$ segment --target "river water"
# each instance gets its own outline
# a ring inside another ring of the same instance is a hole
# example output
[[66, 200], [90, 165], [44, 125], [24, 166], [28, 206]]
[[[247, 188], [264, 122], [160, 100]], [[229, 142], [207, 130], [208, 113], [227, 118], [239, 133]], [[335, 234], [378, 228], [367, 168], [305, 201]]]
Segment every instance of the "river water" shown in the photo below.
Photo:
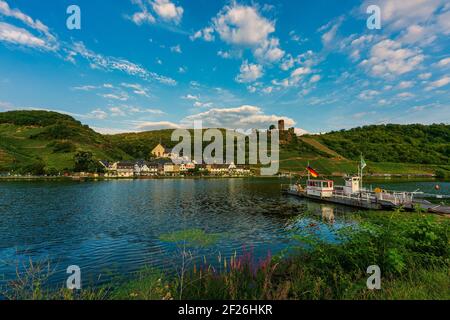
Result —
[[[158, 268], [168, 272], [174, 271], [181, 260], [179, 244], [163, 241], [163, 235], [193, 229], [218, 236], [212, 244], [190, 248], [201, 259], [213, 263], [219, 255], [223, 257], [251, 252], [257, 261], [299, 244], [292, 237], [314, 225], [314, 231], [326, 240], [333, 241], [333, 231], [352, 223], [346, 214], [354, 209], [309, 201], [281, 195], [280, 184], [289, 182], [276, 179], [166, 179], [162, 180], [122, 180], [78, 182], [44, 181], [0, 182], [0, 284], [15, 277], [16, 269], [22, 270], [30, 261], [50, 261], [52, 272], [49, 283], [62, 286], [67, 277], [66, 268], [70, 265], [77, 265], [82, 269], [83, 284], [99, 284], [113, 276], [127, 277], [146, 266]], [[419, 190], [433, 193], [436, 182], [383, 182], [368, 183], [388, 189]], [[440, 183], [442, 193], [450, 193], [450, 183]], [[307, 211], [317, 215], [317, 219], [305, 218], [301, 213]]]

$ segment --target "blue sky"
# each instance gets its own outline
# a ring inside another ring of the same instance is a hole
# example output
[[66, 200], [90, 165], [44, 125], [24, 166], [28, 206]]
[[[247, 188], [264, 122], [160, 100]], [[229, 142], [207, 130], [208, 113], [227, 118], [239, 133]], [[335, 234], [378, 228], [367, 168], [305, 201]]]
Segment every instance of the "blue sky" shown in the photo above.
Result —
[[[202, 120], [205, 127], [222, 127], [242, 129], [265, 128], [283, 117], [289, 126], [315, 133], [370, 124], [393, 123], [450, 123], [450, 4], [444, 0], [294, 1], [130, 0], [113, 1], [93, 0], [50, 1], [0, 0], [0, 110], [41, 109], [65, 112], [101, 132], [111, 133], [192, 126], [193, 120]], [[382, 29], [368, 30], [366, 8], [374, 3], [381, 8]], [[81, 8], [81, 30], [68, 30], [66, 8], [74, 3]]]

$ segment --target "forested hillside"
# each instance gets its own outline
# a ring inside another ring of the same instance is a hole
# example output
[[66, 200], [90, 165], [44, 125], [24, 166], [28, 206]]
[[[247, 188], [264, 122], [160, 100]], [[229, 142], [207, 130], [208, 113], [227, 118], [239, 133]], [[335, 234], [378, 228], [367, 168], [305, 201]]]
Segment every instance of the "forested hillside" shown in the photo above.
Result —
[[349, 159], [357, 160], [362, 153], [367, 160], [378, 162], [412, 163], [429, 164], [450, 164], [450, 125], [443, 124], [423, 125], [418, 124], [406, 125], [389, 124], [387, 125], [377, 125], [361, 127], [348, 130], [337, 131], [314, 137], [316, 139], [343, 156]]

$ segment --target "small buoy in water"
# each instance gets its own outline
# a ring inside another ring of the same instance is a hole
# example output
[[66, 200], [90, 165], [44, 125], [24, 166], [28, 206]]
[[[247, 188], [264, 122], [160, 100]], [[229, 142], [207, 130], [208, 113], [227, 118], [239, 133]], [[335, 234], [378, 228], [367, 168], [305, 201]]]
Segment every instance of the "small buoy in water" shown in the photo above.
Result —
[[435, 188], [435, 190], [440, 190], [440, 186], [438, 185], [436, 185]]

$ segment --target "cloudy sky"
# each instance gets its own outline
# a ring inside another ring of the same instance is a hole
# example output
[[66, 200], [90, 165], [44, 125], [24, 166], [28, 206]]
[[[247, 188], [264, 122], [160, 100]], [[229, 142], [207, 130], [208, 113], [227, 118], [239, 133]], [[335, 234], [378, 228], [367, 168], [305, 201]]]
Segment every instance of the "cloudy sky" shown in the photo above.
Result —
[[[0, 110], [29, 109], [45, 109], [68, 113], [101, 132], [137, 131], [191, 126], [194, 120], [202, 120], [206, 127], [251, 128], [265, 128], [283, 117], [289, 125], [315, 133], [369, 124], [450, 122], [450, 3], [445, 0], [372, 0], [368, 1], [294, 0], [271, 1], [171, 0], [78, 0], [74, 1], [0, 0]], [[67, 7], [75, 3], [81, 8], [81, 30], [69, 30], [66, 25]], [[382, 30], [368, 30], [366, 23], [368, 6], [373, 4], [381, 8]]]

